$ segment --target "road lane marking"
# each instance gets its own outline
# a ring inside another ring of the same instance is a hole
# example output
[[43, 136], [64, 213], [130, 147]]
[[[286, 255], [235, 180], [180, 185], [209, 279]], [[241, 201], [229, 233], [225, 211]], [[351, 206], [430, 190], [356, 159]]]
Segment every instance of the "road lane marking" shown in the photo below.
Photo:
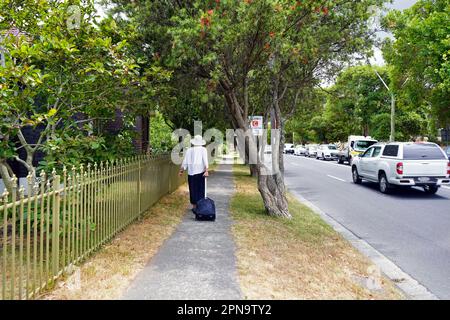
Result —
[[330, 175], [326, 175], [329, 177], [343, 182], [346, 182], [346, 180]]
[[449, 189], [450, 191], [450, 187], [446, 186], [442, 186], [442, 188], [447, 189]]

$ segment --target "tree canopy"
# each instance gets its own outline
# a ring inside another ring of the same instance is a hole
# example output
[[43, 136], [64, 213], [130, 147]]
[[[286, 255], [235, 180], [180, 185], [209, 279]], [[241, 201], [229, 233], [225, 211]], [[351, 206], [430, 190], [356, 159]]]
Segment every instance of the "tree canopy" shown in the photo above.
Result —
[[437, 124], [442, 125], [448, 124], [450, 117], [450, 41], [449, 37], [450, 31], [450, 3], [446, 0], [419, 0], [414, 6], [403, 11], [392, 10], [384, 20], [384, 27], [393, 33], [395, 39], [386, 41], [384, 48], [384, 57], [392, 68], [392, 74], [397, 86], [409, 79], [403, 90], [405, 98], [411, 109], [425, 109], [437, 120]]
[[[0, 6], [1, 17], [0, 26], [2, 33], [1, 46], [5, 56], [5, 66], [0, 67], [0, 171], [3, 179], [10, 188], [12, 171], [7, 160], [15, 159], [25, 166], [29, 173], [34, 175], [36, 170], [35, 156], [37, 152], [45, 152], [46, 160], [40, 163], [40, 167], [55, 167], [93, 161], [110, 160], [116, 157], [130, 155], [132, 138], [126, 130], [109, 138], [107, 132], [102, 129], [107, 121], [115, 118], [117, 110], [123, 110], [125, 127], [130, 128], [136, 114], [148, 113], [154, 93], [153, 82], [163, 82], [171, 75], [153, 64], [142, 64], [130, 51], [125, 31], [118, 28], [113, 19], [97, 21], [93, 1], [75, 1], [65, 2], [49, 0], [41, 1], [25, 0], [19, 5], [13, 1], [1, 1]], [[37, 141], [30, 141], [24, 133], [25, 129], [40, 132]], [[25, 160], [18, 155], [21, 150], [26, 152]]]
[[[196, 0], [192, 1], [156, 0], [129, 1], [115, 0], [116, 6], [113, 11], [118, 19], [122, 13], [121, 23], [135, 25], [142, 37], [136, 42], [137, 48], [143, 50], [148, 57], [153, 57], [173, 72], [173, 86], [180, 103], [188, 109], [195, 102], [192, 92], [200, 93], [204, 102], [212, 97], [219, 97], [212, 106], [218, 111], [225, 105], [234, 128], [247, 130], [249, 123], [249, 116], [259, 114], [271, 117], [275, 129], [283, 130], [286, 119], [294, 114], [300, 101], [306, 98], [316, 85], [325, 79], [333, 77], [356, 53], [369, 52], [374, 39], [367, 21], [373, 14], [373, 7], [383, 6], [384, 0], [349, 1], [345, 0], [306, 0], [302, 1], [284, 0], [239, 1], [235, 0]], [[258, 183], [268, 214], [289, 216], [282, 175], [278, 173], [271, 176], [262, 174], [263, 166], [259, 163], [252, 168], [258, 176]], [[282, 134], [274, 147], [282, 150], [284, 139]], [[283, 163], [281, 155], [276, 161], [283, 171]], [[170, 111], [178, 111], [169, 106]]]
[[[308, 128], [304, 134], [305, 129], [299, 130], [299, 125], [291, 126], [290, 130], [306, 136], [306, 140], [318, 142], [346, 140], [349, 134], [368, 134], [384, 141], [388, 140], [389, 135], [390, 109], [389, 94], [375, 74], [376, 69], [388, 85], [396, 100], [396, 141], [408, 141], [420, 136], [426, 136], [435, 141], [438, 129], [449, 124], [450, 100], [449, 82], [450, 74], [448, 59], [450, 47], [448, 36], [450, 32], [449, 20], [450, 3], [446, 1], [421, 0], [409, 9], [403, 11], [391, 10], [382, 20], [382, 25], [386, 31], [392, 32], [394, 38], [387, 38], [382, 46], [386, 64], [383, 68], [368, 66], [358, 66], [344, 69], [328, 91], [327, 102], [317, 108], [318, 114], [303, 123], [303, 128]], [[302, 117], [297, 115], [293, 122], [297, 122]]]

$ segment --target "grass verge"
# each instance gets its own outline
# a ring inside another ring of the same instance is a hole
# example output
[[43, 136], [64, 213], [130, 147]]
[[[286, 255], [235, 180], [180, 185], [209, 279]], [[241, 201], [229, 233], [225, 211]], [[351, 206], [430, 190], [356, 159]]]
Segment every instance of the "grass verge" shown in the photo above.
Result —
[[158, 250], [162, 244], [172, 233], [181, 220], [187, 208], [188, 190], [184, 184], [175, 192], [166, 196], [145, 213], [142, 219], [131, 225], [117, 236], [107, 245], [81, 265], [73, 274], [59, 281], [54, 289], [41, 297], [41, 299], [62, 300], [94, 300], [117, 299], [121, 297], [131, 282]]
[[266, 215], [254, 178], [250, 177], [246, 166], [235, 165], [233, 170], [236, 188], [236, 192], [231, 203], [231, 209], [234, 220], [233, 232], [237, 247], [237, 256], [240, 286], [246, 299], [402, 299], [403, 295], [398, 291], [392, 282], [382, 276], [377, 275], [377, 268], [310, 209], [295, 199], [292, 195], [288, 195], [290, 211], [293, 216], [292, 220], [270, 217]]

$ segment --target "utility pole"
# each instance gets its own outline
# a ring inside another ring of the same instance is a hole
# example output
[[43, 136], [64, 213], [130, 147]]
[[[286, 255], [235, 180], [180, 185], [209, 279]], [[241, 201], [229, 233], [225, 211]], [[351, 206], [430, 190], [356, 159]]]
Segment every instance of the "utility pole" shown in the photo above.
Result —
[[[395, 124], [396, 104], [396, 100], [394, 92], [389, 87], [375, 68], [373, 68], [374, 71], [383, 84], [390, 94], [391, 96], [391, 117], [390, 121], [391, 123], [390, 142], [394, 142], [395, 140]], [[367, 57], [366, 62], [371, 68], [372, 66], [369, 59]], [[409, 77], [403, 82], [404, 83], [400, 86], [403, 87], [409, 79]]]
[[391, 127], [390, 142], [394, 142], [395, 140], [395, 121], [396, 107], [396, 103], [395, 96], [393, 92], [391, 92]]
[[390, 142], [394, 142], [395, 140], [395, 117], [396, 109], [395, 111], [396, 106], [395, 95], [393, 92], [385, 82], [381, 76], [375, 68], [374, 71], [383, 84], [389, 92], [391, 96], [391, 117], [390, 121], [391, 123]]

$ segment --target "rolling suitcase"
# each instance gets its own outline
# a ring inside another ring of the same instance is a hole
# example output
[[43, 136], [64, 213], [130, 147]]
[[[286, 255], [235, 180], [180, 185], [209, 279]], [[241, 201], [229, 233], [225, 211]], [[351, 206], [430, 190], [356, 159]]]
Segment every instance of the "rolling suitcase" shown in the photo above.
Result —
[[215, 221], [216, 217], [216, 213], [215, 204], [213, 200], [207, 197], [207, 178], [205, 178], [205, 198], [200, 200], [197, 202], [197, 206], [195, 212], [195, 216], [196, 220], [200, 220]]

